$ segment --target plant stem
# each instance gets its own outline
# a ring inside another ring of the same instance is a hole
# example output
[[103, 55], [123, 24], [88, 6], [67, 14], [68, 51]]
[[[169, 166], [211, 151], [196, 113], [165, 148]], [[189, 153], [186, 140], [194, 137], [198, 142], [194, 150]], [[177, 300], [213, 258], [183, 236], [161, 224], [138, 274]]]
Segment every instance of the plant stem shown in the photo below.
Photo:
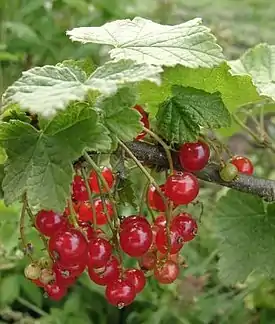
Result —
[[168, 145], [156, 134], [149, 129], [145, 127], [143, 127], [143, 130], [152, 137], [162, 146], [165, 151], [167, 158], [169, 164], [170, 174], [173, 174], [174, 172], [173, 160], [172, 157], [170, 149]]
[[24, 306], [25, 306], [36, 313], [42, 316], [48, 316], [48, 313], [47, 313], [41, 309], [34, 305], [28, 301], [21, 297], [17, 297], [17, 301]]
[[75, 212], [73, 205], [72, 199], [70, 198], [69, 197], [68, 202], [70, 214], [69, 219], [74, 227], [75, 228], [79, 229], [79, 225], [76, 217]]
[[93, 216], [93, 221], [95, 231], [97, 228], [96, 212], [93, 199], [91, 190], [89, 184], [87, 174], [84, 168], [82, 166], [81, 170], [82, 176], [85, 182], [86, 187], [88, 194]]
[[28, 243], [27, 245], [25, 234], [25, 217], [26, 213], [27, 201], [26, 193], [24, 193], [22, 198], [23, 202], [22, 209], [21, 208], [20, 223], [20, 235], [23, 246], [26, 254], [27, 254], [31, 261], [32, 262], [34, 261], [32, 256], [29, 252]]

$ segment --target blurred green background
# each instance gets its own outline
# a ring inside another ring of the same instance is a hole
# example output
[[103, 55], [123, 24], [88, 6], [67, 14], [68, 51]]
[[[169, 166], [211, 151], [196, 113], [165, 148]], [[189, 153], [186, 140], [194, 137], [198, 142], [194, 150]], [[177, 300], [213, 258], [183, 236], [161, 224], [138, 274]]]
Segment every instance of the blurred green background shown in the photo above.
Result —
[[[7, 208], [0, 204], [0, 323], [35, 324], [121, 324], [172, 324], [275, 324], [275, 283], [259, 278], [250, 277], [245, 284], [237, 284], [233, 287], [225, 287], [218, 277], [217, 270], [217, 242], [214, 222], [212, 218], [215, 207], [215, 202], [226, 190], [211, 184], [202, 189], [200, 198], [204, 205], [204, 212], [200, 220], [200, 234], [194, 242], [183, 249], [183, 254], [187, 261], [189, 267], [182, 271], [181, 278], [174, 284], [162, 287], [150, 279], [145, 290], [133, 305], [119, 311], [105, 302], [103, 290], [90, 282], [84, 274], [63, 302], [56, 303], [44, 298], [41, 291], [22, 277], [25, 262], [18, 247], [18, 224], [19, 206]], [[275, 2], [268, 0], [194, 0], [190, 1], [178, 0], [94, 0], [0, 0], [0, 93], [18, 77], [22, 71], [37, 65], [54, 64], [65, 59], [92, 58], [95, 63], [99, 64], [107, 58], [105, 48], [94, 45], [83, 45], [71, 42], [65, 34], [65, 30], [80, 26], [98, 26], [112, 20], [142, 16], [164, 24], [176, 24], [197, 17], [202, 17], [205, 24], [209, 26], [222, 46], [228, 59], [235, 59], [248, 48], [260, 42], [275, 44]], [[254, 144], [240, 131], [231, 138], [224, 138], [234, 152], [249, 155], [255, 164], [257, 175], [275, 179], [274, 155]], [[270, 135], [275, 137], [274, 117], [267, 115], [266, 120]], [[33, 240], [35, 246], [38, 239], [33, 231], [29, 230], [28, 234]], [[193, 207], [195, 216], [199, 214], [198, 207]]]

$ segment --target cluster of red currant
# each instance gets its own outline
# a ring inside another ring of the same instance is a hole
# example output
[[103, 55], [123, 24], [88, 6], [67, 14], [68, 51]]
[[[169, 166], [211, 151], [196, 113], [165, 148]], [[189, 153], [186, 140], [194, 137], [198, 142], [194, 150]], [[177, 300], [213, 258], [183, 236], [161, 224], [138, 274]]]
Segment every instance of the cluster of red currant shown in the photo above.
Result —
[[[115, 201], [108, 199], [108, 194], [114, 190], [116, 178], [110, 168], [105, 167], [101, 168], [101, 173], [93, 169], [87, 177], [76, 173], [72, 185], [72, 196], [63, 214], [59, 214], [53, 211], [41, 210], [35, 217], [35, 226], [46, 243], [48, 256], [37, 261], [33, 261], [25, 269], [25, 275], [37, 285], [44, 288], [47, 295], [54, 300], [59, 300], [66, 295], [67, 290], [86, 269], [92, 281], [99, 285], [106, 286], [105, 294], [108, 302], [120, 308], [133, 302], [137, 294], [141, 292], [145, 286], [147, 276], [152, 274], [159, 283], [169, 284], [175, 281], [180, 271], [180, 266], [185, 266], [179, 254], [185, 243], [193, 240], [197, 233], [197, 222], [191, 215], [185, 212], [175, 212], [178, 206], [193, 203], [199, 192], [199, 183], [197, 177], [192, 173], [203, 169], [208, 162], [210, 155], [209, 145], [204, 142], [199, 141], [195, 143], [186, 143], [181, 146], [179, 152], [179, 159], [184, 172], [173, 172], [167, 178], [165, 182], [157, 187], [151, 184], [148, 189], [147, 198], [148, 208], [159, 213], [151, 222], [142, 215], [133, 215], [122, 218], [117, 213]], [[137, 259], [138, 267], [125, 269], [123, 265], [123, 254]], [[231, 162], [241, 172], [251, 173], [251, 167], [244, 168], [244, 158], [235, 158]], [[135, 106], [142, 114], [142, 122], [149, 127], [147, 115], [140, 111], [140, 106]], [[143, 138], [146, 134], [141, 133], [137, 139]]]

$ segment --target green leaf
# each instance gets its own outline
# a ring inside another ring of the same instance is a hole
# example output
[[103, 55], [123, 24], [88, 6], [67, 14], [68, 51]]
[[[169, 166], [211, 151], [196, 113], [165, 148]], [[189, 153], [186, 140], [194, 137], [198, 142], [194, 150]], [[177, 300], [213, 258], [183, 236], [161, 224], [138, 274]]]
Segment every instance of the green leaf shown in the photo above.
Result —
[[72, 180], [73, 174], [72, 162], [81, 156], [84, 149], [99, 150], [110, 148], [110, 140], [105, 129], [97, 120], [97, 114], [85, 104], [76, 104], [71, 106], [65, 111], [60, 113], [50, 121], [41, 121], [41, 130], [39, 131], [30, 125], [20, 121], [12, 121], [9, 123], [0, 123], [0, 140], [6, 150], [8, 160], [5, 169], [6, 174], [3, 183], [4, 196], [6, 204], [9, 205], [20, 198], [26, 190], [30, 205], [42, 209], [52, 209], [59, 212], [63, 211], [70, 193], [70, 184]]
[[19, 278], [20, 286], [22, 290], [30, 302], [31, 302], [39, 307], [42, 307], [43, 301], [43, 295], [42, 290], [29, 280], [27, 280], [24, 276], [20, 276]]
[[199, 66], [206, 67], [211, 67], [220, 63], [224, 60], [221, 47], [216, 44], [215, 37], [211, 34], [209, 29], [202, 25], [202, 20], [198, 18], [176, 25], [171, 26], [167, 25], [162, 25], [140, 17], [137, 17], [132, 20], [128, 19], [120, 20], [109, 22], [100, 27], [78, 27], [66, 32], [72, 41], [78, 41], [84, 43], [94, 43], [110, 45], [114, 47], [109, 53], [112, 59], [118, 60], [125, 59], [129, 59], [134, 60], [139, 63], [146, 63], [154, 65], [174, 66], [178, 64], [194, 68]]
[[140, 103], [143, 104], [147, 104], [147, 108], [154, 117], [157, 112], [159, 104], [167, 99], [167, 97], [171, 96], [171, 89], [172, 85], [181, 85], [187, 87], [191, 87], [203, 90], [210, 93], [220, 92], [223, 101], [228, 110], [232, 113], [236, 111], [241, 106], [245, 104], [262, 101], [262, 99], [257, 92], [256, 87], [252, 84], [251, 77], [247, 75], [237, 76], [233, 76], [229, 71], [229, 66], [225, 63], [212, 69], [202, 68], [194, 69], [177, 66], [174, 68], [166, 68], [162, 76], [161, 87], [144, 81], [139, 85]]
[[12, 303], [18, 296], [19, 298], [20, 287], [18, 279], [18, 277], [16, 274], [12, 274], [6, 276], [0, 280], [0, 304], [3, 305], [8, 305]]
[[275, 100], [275, 45], [260, 44], [255, 47], [249, 50], [245, 53], [237, 60], [229, 62], [229, 64], [231, 67], [231, 73], [234, 75], [250, 75], [260, 95], [264, 95], [269, 97]]
[[119, 198], [119, 203], [123, 205], [128, 204], [129, 204], [135, 208], [137, 208], [136, 197], [135, 192], [132, 185], [133, 185], [130, 179], [120, 179], [117, 191]]
[[182, 143], [186, 141], [195, 141], [200, 131], [200, 127], [206, 127], [212, 129], [230, 125], [230, 115], [223, 102], [220, 94], [216, 92], [211, 94], [204, 91], [189, 87], [173, 86], [172, 89], [173, 97], [167, 100], [159, 106], [159, 110], [156, 117], [157, 121], [156, 126], [157, 132], [165, 138], [173, 143]]
[[111, 97], [105, 98], [100, 98], [96, 106], [96, 107], [102, 111], [103, 119], [104, 123], [111, 133], [117, 135], [121, 140], [126, 141], [130, 141], [134, 139], [142, 129], [140, 121], [141, 115], [134, 109], [132, 109], [136, 102], [136, 95], [132, 88], [121, 88], [115, 95]]
[[95, 71], [96, 67], [94, 63], [91, 58], [85, 58], [87, 59], [75, 60], [66, 60], [59, 64], [56, 65], [59, 66], [64, 66], [68, 67], [77, 68], [84, 71], [87, 75], [91, 75], [90, 74]]
[[36, 113], [48, 118], [54, 116], [58, 110], [65, 110], [69, 103], [74, 100], [83, 101], [89, 91], [93, 91], [98, 92], [106, 96], [114, 95], [119, 88], [125, 86], [126, 83], [134, 83], [145, 80], [159, 84], [160, 80], [159, 74], [163, 68], [146, 64], [137, 64], [129, 60], [127, 61], [113, 62], [109, 62], [98, 68], [88, 77], [84, 71], [78, 68], [63, 66], [59, 64], [55, 66], [48, 65], [41, 67], [36, 67], [22, 73], [22, 77], [11, 85], [6, 91], [3, 96], [4, 109], [9, 103], [18, 103], [23, 110], [28, 110], [32, 113]]
[[25, 42], [33, 44], [40, 44], [41, 42], [36, 32], [29, 26], [21, 22], [17, 21], [7, 21], [3, 23], [3, 28], [4, 28], [10, 31], [13, 36], [23, 40]]
[[266, 212], [263, 200], [251, 194], [242, 194], [231, 189], [227, 194], [220, 199], [216, 208], [215, 217], [220, 241], [219, 248], [220, 257], [219, 264], [220, 278], [227, 284], [234, 284], [238, 281], [244, 281], [250, 274], [263, 275], [267, 277], [274, 278], [275, 261], [272, 248], [275, 243], [275, 203], [269, 205]]

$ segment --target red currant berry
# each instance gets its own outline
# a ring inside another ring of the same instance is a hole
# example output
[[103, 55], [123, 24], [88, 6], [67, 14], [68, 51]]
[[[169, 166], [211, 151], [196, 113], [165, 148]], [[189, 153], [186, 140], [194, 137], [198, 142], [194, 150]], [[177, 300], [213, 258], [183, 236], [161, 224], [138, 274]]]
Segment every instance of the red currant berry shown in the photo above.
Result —
[[89, 197], [87, 189], [85, 183], [84, 179], [80, 176], [75, 174], [72, 186], [73, 192], [73, 198], [78, 201], [85, 201], [89, 200]]
[[75, 229], [71, 229], [69, 230], [55, 233], [49, 240], [49, 250], [54, 259], [59, 263], [63, 265], [72, 265], [80, 263], [84, 263], [87, 261], [88, 251], [88, 244], [83, 234], [79, 231]]
[[168, 198], [172, 200], [176, 205], [183, 205], [188, 204], [194, 200], [197, 196], [199, 192], [199, 184], [197, 178], [192, 174], [188, 172], [179, 172], [175, 174], [168, 177], [165, 186], [165, 192]]
[[134, 300], [136, 296], [135, 289], [133, 285], [129, 282], [126, 280], [119, 279], [107, 285], [105, 293], [106, 298], [109, 303], [119, 308], [120, 309], [132, 303]]
[[[164, 201], [156, 189], [153, 185], [151, 185], [148, 190], [147, 199], [148, 199], [148, 203], [150, 208], [156, 210], [163, 212], [166, 210]], [[166, 186], [162, 185], [160, 186], [159, 186], [162, 192], [164, 193], [165, 189], [165, 187]]]
[[159, 252], [157, 255], [157, 258], [158, 260], [162, 260], [167, 259], [172, 261], [176, 263], [177, 265], [179, 262], [180, 257], [179, 254], [169, 254], [167, 257], [167, 253], [163, 254]]
[[[94, 204], [96, 213], [96, 217], [97, 225], [103, 225], [107, 224], [108, 220], [107, 215], [105, 214], [102, 200], [99, 198], [94, 200]], [[107, 199], [105, 199], [106, 206], [108, 213], [110, 217], [113, 217], [114, 212], [113, 209], [111, 202]], [[92, 222], [94, 221], [92, 220], [91, 220]]]
[[135, 289], [135, 293], [137, 294], [141, 292], [144, 288], [146, 283], [146, 279], [144, 274], [141, 270], [133, 268], [132, 268], [124, 271], [124, 279], [125, 279], [133, 285]]
[[181, 213], [173, 218], [173, 219], [170, 226], [171, 226], [171, 230], [176, 230], [186, 243], [187, 242], [193, 240], [197, 233], [198, 227], [195, 219], [192, 218], [190, 214], [186, 213]]
[[107, 263], [111, 257], [112, 253], [112, 247], [110, 243], [106, 240], [102, 238], [95, 238], [90, 241], [88, 246], [89, 254], [89, 259], [88, 263], [90, 267], [96, 268], [100, 268], [106, 266]]
[[251, 175], [253, 174], [254, 168], [252, 163], [248, 158], [240, 156], [236, 156], [231, 159], [230, 163], [234, 164], [237, 168], [239, 172], [244, 174]]
[[144, 224], [147, 224], [148, 222], [145, 217], [141, 216], [133, 215], [129, 216], [128, 216], [125, 218], [123, 220], [120, 224], [120, 230], [123, 230], [129, 226], [133, 227], [136, 223], [144, 222]]
[[57, 284], [49, 284], [45, 286], [45, 291], [50, 299], [57, 301], [61, 300], [66, 294], [67, 293], [67, 289], [63, 286], [61, 286]]
[[133, 257], [137, 257], [141, 256], [146, 253], [149, 249], [152, 243], [153, 236], [152, 232], [151, 227], [147, 220], [145, 218], [141, 221], [136, 221], [133, 226], [129, 224], [122, 229], [120, 233], [120, 244], [123, 251], [127, 254]]
[[87, 202], [81, 202], [79, 206], [78, 213], [78, 219], [83, 222], [93, 221], [93, 213], [92, 208], [90, 202], [86, 201]]
[[[89, 180], [89, 184], [91, 189], [94, 193], [100, 193], [100, 188], [103, 194], [104, 193], [108, 191], [102, 183], [100, 187], [99, 186], [99, 181], [97, 173], [93, 170], [90, 174]], [[107, 167], [103, 167], [101, 173], [102, 177], [103, 176], [107, 183], [109, 188], [109, 190], [113, 187], [114, 181], [114, 177], [112, 171]]]
[[64, 272], [68, 273], [70, 277], [79, 277], [84, 271], [87, 265], [87, 263], [85, 262], [81, 262], [71, 265], [67, 265], [65, 266], [59, 263], [57, 263], [59, 269], [63, 271]]
[[139, 262], [140, 267], [145, 270], [150, 270], [154, 268], [157, 262], [157, 258], [155, 253], [153, 252], [147, 252], [147, 253], [140, 257]]
[[39, 265], [35, 263], [30, 263], [32, 264], [27, 265], [24, 270], [24, 274], [27, 279], [34, 280], [38, 280], [40, 278], [41, 272], [41, 267]]
[[181, 165], [185, 170], [193, 172], [198, 171], [202, 169], [207, 165], [210, 155], [210, 151], [209, 147], [206, 143], [198, 141], [199, 142], [191, 143], [186, 143], [181, 146], [179, 153], [179, 158]]
[[84, 222], [80, 222], [79, 225], [81, 229], [85, 234], [88, 241], [89, 241], [95, 237], [97, 236], [97, 234], [92, 226], [88, 223]]
[[166, 225], [166, 219], [165, 215], [161, 214], [157, 216], [154, 222], [154, 226], [155, 225], [159, 227], [165, 227]]
[[102, 268], [96, 269], [88, 265], [88, 272], [91, 280], [97, 284], [103, 286], [108, 284], [118, 279], [120, 275], [120, 265], [117, 259], [113, 256], [112, 256], [110, 260], [107, 262], [106, 266]]
[[[147, 128], [149, 128], [150, 127], [148, 118], [148, 114], [140, 105], [136, 105], [132, 108], [138, 111], [141, 115], [141, 119], [140, 120], [143, 125]], [[144, 131], [143, 131], [134, 139], [138, 140], [142, 139], [146, 136], [146, 132]]]
[[175, 281], [177, 278], [179, 274], [179, 265], [171, 260], [167, 260], [165, 263], [158, 266], [154, 269], [154, 275], [157, 281], [163, 284], [169, 284]]
[[38, 287], [45, 287], [45, 283], [44, 285], [40, 280], [41, 279], [38, 279], [34, 280], [30, 280]]
[[67, 270], [63, 270], [59, 268], [57, 263], [54, 263], [53, 268], [53, 270], [55, 274], [55, 281], [57, 285], [66, 287], [74, 284], [76, 280], [76, 277], [70, 275], [70, 272]]
[[[178, 231], [174, 229], [170, 229], [170, 249], [169, 253], [174, 254], [180, 251], [183, 246], [184, 242], [183, 238], [180, 235]], [[166, 229], [167, 228], [161, 227], [157, 233], [156, 238], [156, 245], [158, 250], [162, 253], [166, 253], [168, 249], [168, 237]]]
[[47, 236], [51, 236], [56, 232], [62, 229], [66, 229], [67, 223], [67, 219], [60, 214], [59, 214], [52, 211], [40, 210], [36, 216], [35, 221], [35, 225], [38, 231], [44, 235]]
[[[70, 208], [67, 206], [64, 211], [63, 216], [66, 217], [70, 216], [71, 215]], [[73, 207], [75, 212], [78, 213], [79, 205], [80, 207], [80, 202], [73, 202]]]

